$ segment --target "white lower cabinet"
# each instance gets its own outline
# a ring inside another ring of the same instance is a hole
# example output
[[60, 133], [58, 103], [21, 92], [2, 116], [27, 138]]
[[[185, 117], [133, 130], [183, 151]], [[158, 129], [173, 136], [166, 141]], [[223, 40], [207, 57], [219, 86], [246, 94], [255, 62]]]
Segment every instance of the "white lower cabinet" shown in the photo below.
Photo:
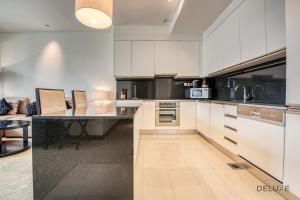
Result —
[[255, 165], [271, 175], [277, 179], [281, 181], [283, 180], [283, 169], [284, 147], [284, 127], [268, 123], [241, 117], [238, 117], [238, 133], [239, 137], [238, 148], [238, 154]]
[[197, 113], [196, 106], [196, 102], [180, 102], [180, 129], [185, 130], [196, 130], [196, 117]]
[[207, 103], [197, 102], [197, 131], [201, 133], [207, 137], [210, 137], [210, 103]]
[[299, 171], [300, 167], [300, 158], [299, 154], [300, 150], [300, 136], [299, 132], [300, 128], [300, 114], [293, 114], [287, 113], [286, 116], [286, 129], [285, 146], [284, 177], [284, 182], [283, 180], [284, 185], [288, 185], [290, 189], [290, 191], [299, 197], [300, 197], [300, 175]]
[[210, 106], [210, 137], [216, 142], [221, 145], [222, 145], [224, 138], [224, 105], [220, 104], [216, 104], [212, 103]]
[[237, 141], [236, 125], [237, 107], [238, 106], [236, 106], [217, 104], [212, 103], [210, 107], [210, 137], [217, 143], [229, 151], [234, 154], [237, 154], [237, 145], [238, 139]]
[[143, 129], [146, 130], [151, 130], [155, 129], [155, 102], [153, 101], [147, 101], [143, 102]]
[[139, 144], [139, 139], [140, 133], [142, 129], [143, 123], [143, 108], [141, 105], [135, 114], [134, 119], [134, 166], [136, 162], [137, 155]]

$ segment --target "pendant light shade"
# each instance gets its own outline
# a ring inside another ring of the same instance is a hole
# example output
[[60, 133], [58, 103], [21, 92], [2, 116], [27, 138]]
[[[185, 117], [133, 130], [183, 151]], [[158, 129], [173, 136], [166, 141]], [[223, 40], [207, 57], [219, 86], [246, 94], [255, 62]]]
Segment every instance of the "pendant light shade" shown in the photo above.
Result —
[[112, 24], [112, 16], [113, 4], [113, 0], [75, 0], [75, 15], [78, 21], [83, 24], [89, 27], [97, 29], [102, 29], [109, 28]]

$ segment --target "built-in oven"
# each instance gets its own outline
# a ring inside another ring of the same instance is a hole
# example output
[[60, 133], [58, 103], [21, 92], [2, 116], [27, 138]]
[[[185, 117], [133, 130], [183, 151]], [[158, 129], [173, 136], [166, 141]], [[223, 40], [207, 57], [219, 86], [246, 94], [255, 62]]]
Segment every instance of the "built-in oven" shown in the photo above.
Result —
[[178, 101], [159, 101], [157, 102], [156, 103], [156, 126], [179, 126], [180, 124], [180, 102]]

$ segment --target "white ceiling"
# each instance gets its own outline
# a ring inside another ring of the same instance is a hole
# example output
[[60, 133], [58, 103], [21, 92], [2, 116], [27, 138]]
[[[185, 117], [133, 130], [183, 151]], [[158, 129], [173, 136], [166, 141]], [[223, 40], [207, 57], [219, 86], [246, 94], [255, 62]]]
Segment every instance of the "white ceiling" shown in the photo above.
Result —
[[153, 26], [154, 25], [163, 25], [166, 24], [162, 21], [166, 18], [172, 21], [178, 5], [181, 0], [174, 0], [170, 2], [167, 0], [114, 0], [114, 25], [149, 25]]
[[209, 26], [221, 13], [232, 1], [233, 0], [185, 0], [183, 7], [174, 27], [173, 32], [180, 33], [198, 33], [200, 34], [204, 32]]
[[[80, 24], [74, 17], [74, 0], [0, 0], [0, 32], [13, 32], [36, 31], [87, 31], [92, 30]], [[159, 25], [164, 26], [170, 26], [177, 10], [180, 0], [174, 0], [170, 2], [167, 0], [114, 0], [114, 25], [148, 25], [155, 26]], [[182, 11], [179, 16], [175, 24], [173, 32], [188, 33], [202, 33], [231, 1], [232, 0], [185, 0]], [[168, 23], [163, 23], [164, 17], [169, 19]], [[45, 25], [50, 25], [50, 27], [46, 27]]]

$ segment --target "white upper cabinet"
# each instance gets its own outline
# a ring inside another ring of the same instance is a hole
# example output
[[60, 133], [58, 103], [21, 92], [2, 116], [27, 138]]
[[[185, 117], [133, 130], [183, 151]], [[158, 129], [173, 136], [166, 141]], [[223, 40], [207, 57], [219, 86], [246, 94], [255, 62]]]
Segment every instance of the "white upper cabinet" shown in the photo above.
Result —
[[200, 72], [200, 64], [199, 55], [200, 57], [199, 49], [200, 47], [199, 42], [191, 41], [179, 41], [178, 44], [178, 64], [177, 71], [178, 77], [199, 77], [200, 75], [199, 70]]
[[205, 72], [206, 74], [210, 74], [219, 70], [223, 68], [223, 36], [221, 27], [218, 27], [215, 31], [210, 34], [205, 40], [204, 47], [204, 62]]
[[239, 10], [240, 22], [240, 28], [241, 50], [241, 61], [247, 61], [252, 59], [266, 54], [266, 22], [265, 1], [263, 0], [246, 0], [241, 6]]
[[155, 55], [154, 50], [154, 41], [133, 41], [132, 44], [132, 75], [135, 77], [154, 77], [154, 59]]
[[300, 17], [300, 0], [286, 0], [286, 9], [287, 35], [286, 40], [287, 38], [287, 75], [286, 79], [287, 83], [287, 103], [288, 105], [292, 104], [296, 104], [300, 105], [300, 94], [296, 89], [299, 84], [300, 67], [299, 62], [300, 64], [300, 58], [299, 54], [300, 50], [300, 25], [299, 21]]
[[229, 67], [233, 65], [235, 65], [241, 62], [241, 53], [240, 44], [239, 23], [239, 13], [240, 12], [236, 11], [230, 16], [229, 16], [221, 26], [223, 35], [223, 48], [224, 68]]
[[265, 0], [266, 4], [266, 20], [267, 40], [267, 51], [268, 53], [284, 48], [286, 45], [286, 36], [285, 31], [286, 33], [285, 20], [285, 0]]
[[114, 60], [114, 75], [117, 77], [130, 77], [132, 72], [131, 71], [131, 41], [115, 41]]
[[161, 75], [168, 74], [177, 74], [177, 68], [178, 48], [178, 42], [176, 41], [156, 41], [155, 44], [155, 74]]

